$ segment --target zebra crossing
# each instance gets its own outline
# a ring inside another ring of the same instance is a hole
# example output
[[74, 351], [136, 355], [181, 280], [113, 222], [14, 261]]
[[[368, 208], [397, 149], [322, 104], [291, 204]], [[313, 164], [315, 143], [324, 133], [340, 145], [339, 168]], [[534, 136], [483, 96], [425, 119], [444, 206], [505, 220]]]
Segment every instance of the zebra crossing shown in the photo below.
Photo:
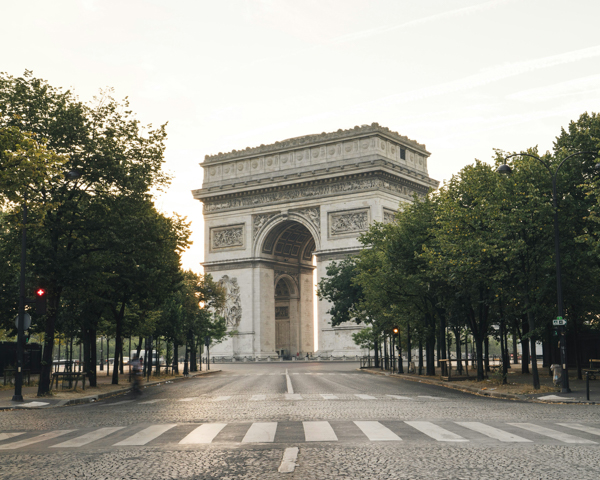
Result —
[[403, 442], [407, 443], [430, 442], [463, 443], [479, 444], [485, 441], [518, 444], [529, 444], [544, 443], [574, 445], [598, 445], [600, 441], [600, 428], [576, 423], [559, 423], [543, 425], [513, 422], [494, 425], [473, 421], [438, 422], [426, 421], [342, 421], [255, 422], [250, 424], [242, 423], [165, 424], [107, 427], [102, 427], [87, 431], [75, 429], [57, 430], [46, 432], [0, 432], [0, 454], [30, 447], [75, 450], [86, 446], [111, 447], [143, 446], [150, 444], [199, 445], [232, 443], [248, 445], [269, 443], [360, 442]]
[[[195, 402], [200, 401], [214, 403], [226, 403], [230, 401], [249, 401], [254, 402], [277, 401], [318, 401], [325, 400], [329, 401], [336, 400], [362, 400], [366, 401], [379, 400], [404, 401], [436, 401], [447, 400], [447, 398], [442, 396], [416, 396], [412, 397], [406, 396], [387, 394], [378, 395], [376, 394], [329, 394], [327, 393], [319, 394], [280, 393], [282, 394], [257, 394], [225, 395], [213, 396], [203, 395], [195, 397], [189, 397], [171, 400], [178, 402]], [[172, 399], [161, 398], [161, 399], [142, 400], [136, 403], [136, 405], [151, 405]], [[99, 403], [98, 406], [111, 406], [120, 405], [133, 402], [132, 400], [109, 403]]]

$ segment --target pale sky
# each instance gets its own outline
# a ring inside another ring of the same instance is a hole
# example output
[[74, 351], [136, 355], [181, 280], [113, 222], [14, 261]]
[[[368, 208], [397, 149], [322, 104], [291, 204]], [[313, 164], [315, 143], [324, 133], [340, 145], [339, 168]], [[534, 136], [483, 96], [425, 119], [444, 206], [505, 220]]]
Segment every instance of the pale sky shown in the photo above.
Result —
[[170, 191], [157, 200], [163, 212], [177, 212], [192, 220], [194, 246], [183, 256], [184, 267], [199, 271], [203, 253], [201, 206], [190, 193], [202, 185], [200, 162], [209, 154], [252, 147], [302, 135], [333, 131], [376, 122], [426, 145], [431, 154], [428, 174], [442, 182], [475, 159], [491, 160], [494, 147], [515, 152], [538, 144], [541, 152], [551, 149], [554, 138], [583, 112], [600, 112], [600, 0], [371, 0], [0, 0], [0, 70], [18, 77], [27, 69], [58, 87], [72, 88], [83, 101], [91, 100], [101, 88], [114, 87], [116, 99], [127, 97], [142, 123], [169, 123], [165, 168], [175, 176]]

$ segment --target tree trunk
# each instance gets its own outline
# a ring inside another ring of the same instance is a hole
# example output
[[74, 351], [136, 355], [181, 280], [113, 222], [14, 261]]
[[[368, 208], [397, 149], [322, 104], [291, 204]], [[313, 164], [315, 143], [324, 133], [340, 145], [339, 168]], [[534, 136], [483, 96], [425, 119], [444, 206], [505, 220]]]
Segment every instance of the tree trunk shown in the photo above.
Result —
[[583, 379], [582, 374], [582, 368], [581, 353], [579, 333], [577, 320], [579, 319], [573, 314], [572, 324], [573, 328], [573, 333], [575, 349], [575, 358], [577, 373], [577, 379], [581, 380]]
[[374, 343], [374, 366], [375, 368], [379, 368], [379, 340], [378, 336], [375, 336]]
[[529, 325], [526, 316], [522, 316], [522, 334], [520, 339], [522, 348], [522, 374], [530, 374], [529, 365], [530, 361], [529, 348], [529, 344], [528, 340], [524, 338], [529, 331]]
[[489, 357], [489, 336], [485, 334], [484, 343], [484, 348], [485, 356], [484, 361], [485, 371], [485, 375], [486, 379], [488, 377], [487, 372], [490, 372]]
[[[404, 373], [402, 355], [401, 337], [400, 330], [398, 332], [398, 371], [399, 375]], [[395, 354], [395, 352], [392, 353]]]
[[90, 387], [97, 387], [97, 367], [96, 369], [97, 361], [97, 333], [95, 328], [89, 328], [90, 348], [90, 357], [89, 355], [90, 363], [90, 367], [88, 371], [89, 379], [90, 383]]
[[389, 370], [389, 361], [388, 352], [387, 339], [387, 335], [384, 335], [383, 338], [384, 359], [384, 368], [385, 370]]
[[513, 331], [512, 336], [512, 340], [513, 360], [513, 364], [515, 364], [515, 365], [519, 363], [518, 357], [517, 338], [516, 327]]
[[421, 338], [419, 336], [418, 349], [418, 375], [422, 375], [423, 371], [423, 346]]
[[173, 344], [173, 358], [172, 371], [177, 374], [179, 373], [178, 362], [178, 345], [176, 341], [174, 341]]
[[477, 370], [477, 381], [483, 381], [485, 376], [483, 360], [483, 347], [484, 341], [480, 335], [474, 335], [474, 342], [476, 346]]
[[50, 313], [47, 317], [44, 338], [44, 348], [42, 358], [40, 376], [37, 395], [40, 396], [44, 396], [50, 392], [50, 384], [52, 371], [53, 357], [53, 348], [55, 336], [55, 329], [57, 310], [60, 299], [60, 294], [58, 294], [54, 297], [49, 297], [48, 300], [50, 304], [48, 307]]
[[453, 329], [456, 343], [457, 370], [460, 376], [463, 372], [462, 363], [462, 357], [461, 342], [460, 329], [458, 328]]
[[407, 360], [409, 364], [412, 360], [412, 352], [411, 335], [410, 324], [411, 323], [407, 322]]
[[82, 332], [83, 354], [83, 371], [87, 373], [85, 374], [89, 380], [91, 377], [91, 347], [90, 342], [91, 344], [91, 339], [89, 329], [83, 327], [81, 331]]
[[[530, 337], [531, 353], [531, 363], [533, 379], [533, 385], [534, 389], [540, 389], [540, 384], [538, 368], [537, 363], [536, 340], [532, 337]], [[532, 313], [528, 313], [528, 321], [530, 330], [535, 330], [535, 320]]]

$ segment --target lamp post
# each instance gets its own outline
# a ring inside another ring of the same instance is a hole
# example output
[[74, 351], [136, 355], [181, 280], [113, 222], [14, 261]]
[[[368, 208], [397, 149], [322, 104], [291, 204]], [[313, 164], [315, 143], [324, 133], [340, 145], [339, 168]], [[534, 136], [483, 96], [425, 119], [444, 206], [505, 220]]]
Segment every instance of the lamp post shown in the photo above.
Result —
[[[542, 164], [548, 171], [552, 178], [552, 201], [554, 212], [554, 235], [557, 291], [557, 320], [563, 321], [563, 304], [561, 274], [560, 247], [559, 227], [558, 222], [557, 191], [557, 173], [566, 160], [579, 155], [592, 155], [597, 158], [598, 156], [597, 152], [588, 151], [574, 153], [568, 156], [561, 161], [553, 172], [549, 163], [534, 155], [522, 153], [510, 155], [505, 158], [505, 162], [510, 158], [517, 156], [523, 156], [533, 158]], [[563, 369], [562, 380], [562, 393], [570, 393], [568, 374], [566, 340], [566, 321], [563, 326], [560, 326], [560, 343], [561, 361]], [[497, 168], [497, 172], [503, 174], [511, 174], [512, 168], [505, 163]], [[600, 168], [600, 164], [596, 164], [596, 170]], [[537, 361], [537, 359], [532, 359], [532, 361]]]
[[[25, 327], [25, 305], [29, 302], [25, 295], [26, 251], [27, 227], [27, 190], [24, 191], [22, 206], [22, 219], [23, 223], [22, 227], [21, 244], [20, 267], [19, 296], [19, 306], [17, 324], [17, 357], [15, 377], [15, 391], [11, 401], [23, 401], [22, 391], [23, 375], [23, 367], [24, 347], [25, 337], [24, 333]], [[65, 179], [69, 180], [80, 178], [80, 172], [74, 171], [65, 172]]]

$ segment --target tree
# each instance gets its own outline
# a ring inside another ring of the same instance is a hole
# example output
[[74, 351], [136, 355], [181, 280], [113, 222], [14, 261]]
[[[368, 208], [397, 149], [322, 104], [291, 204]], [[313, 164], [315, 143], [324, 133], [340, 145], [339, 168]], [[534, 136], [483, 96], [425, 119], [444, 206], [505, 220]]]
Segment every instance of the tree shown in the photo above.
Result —
[[41, 396], [48, 392], [56, 321], [61, 305], [63, 290], [82, 281], [87, 272], [82, 266], [82, 258], [93, 252], [108, 248], [95, 241], [105, 227], [108, 219], [97, 214], [102, 211], [106, 212], [117, 198], [148, 198], [150, 190], [163, 188], [169, 180], [162, 170], [166, 135], [165, 126], [141, 128], [130, 110], [127, 101], [119, 102], [105, 94], [92, 105], [82, 104], [71, 92], [53, 88], [27, 71], [20, 79], [0, 73], [0, 130], [18, 129], [22, 135], [29, 134], [38, 141], [46, 141], [46, 148], [58, 156], [68, 159], [63, 165], [65, 171], [76, 170], [82, 175], [78, 181], [68, 182], [64, 179], [43, 183], [39, 189], [39, 194], [45, 214], [29, 239], [30, 259], [29, 269], [47, 289], [49, 297], [49, 312], [45, 319], [45, 342], [42, 371], [38, 392]]

